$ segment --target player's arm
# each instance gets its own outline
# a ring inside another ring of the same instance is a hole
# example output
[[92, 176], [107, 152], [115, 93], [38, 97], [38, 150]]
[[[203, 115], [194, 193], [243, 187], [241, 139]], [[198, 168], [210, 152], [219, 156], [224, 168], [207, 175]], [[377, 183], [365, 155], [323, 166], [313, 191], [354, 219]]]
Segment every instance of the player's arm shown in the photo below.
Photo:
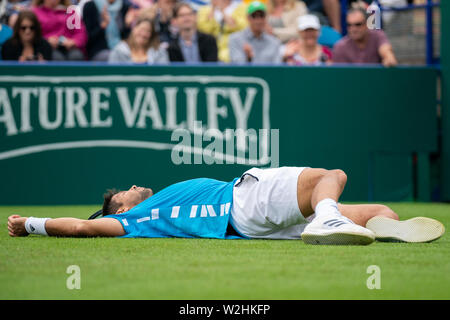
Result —
[[[108, 237], [121, 236], [125, 234], [125, 232], [120, 222], [112, 218], [104, 218], [96, 220], [85, 220], [73, 218], [58, 218], [54, 219], [48, 219], [40, 226], [36, 224], [34, 228], [40, 229], [44, 228], [46, 233], [50, 236], [82, 237], [94, 237], [99, 236]], [[25, 224], [28, 218], [17, 215], [13, 215], [8, 218], [8, 231], [10, 236], [25, 236], [29, 234], [25, 226]], [[36, 223], [39, 224], [39, 220], [38, 218]]]

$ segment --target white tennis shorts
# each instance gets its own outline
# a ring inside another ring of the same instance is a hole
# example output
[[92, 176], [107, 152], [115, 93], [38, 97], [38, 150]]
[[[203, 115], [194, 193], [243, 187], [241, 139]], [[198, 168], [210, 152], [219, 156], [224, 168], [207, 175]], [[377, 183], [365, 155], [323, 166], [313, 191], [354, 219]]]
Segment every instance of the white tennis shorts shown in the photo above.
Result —
[[231, 211], [231, 223], [236, 230], [243, 235], [250, 238], [285, 239], [301, 239], [301, 234], [306, 226], [310, 222], [302, 214], [298, 206], [297, 195], [297, 184], [298, 178], [301, 173], [306, 167], [282, 167], [266, 169], [253, 168], [245, 172], [236, 183], [233, 192], [233, 203]]

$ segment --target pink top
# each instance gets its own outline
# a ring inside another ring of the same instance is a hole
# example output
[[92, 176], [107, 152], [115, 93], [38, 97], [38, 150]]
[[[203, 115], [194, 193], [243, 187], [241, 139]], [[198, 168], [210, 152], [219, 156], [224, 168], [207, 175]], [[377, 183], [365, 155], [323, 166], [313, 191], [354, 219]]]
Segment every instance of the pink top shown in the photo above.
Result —
[[46, 39], [52, 36], [63, 36], [73, 40], [79, 49], [84, 50], [87, 42], [87, 33], [82, 19], [78, 17], [74, 11], [66, 13], [66, 8], [59, 8], [53, 9], [42, 6], [34, 7], [32, 9], [36, 15], [41, 25], [42, 32], [42, 36]]

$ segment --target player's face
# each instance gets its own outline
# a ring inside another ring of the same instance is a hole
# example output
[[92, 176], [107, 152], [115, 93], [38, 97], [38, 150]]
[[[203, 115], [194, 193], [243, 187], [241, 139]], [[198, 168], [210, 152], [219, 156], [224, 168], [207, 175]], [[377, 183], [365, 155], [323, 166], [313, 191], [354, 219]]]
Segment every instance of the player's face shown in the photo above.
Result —
[[138, 187], [134, 185], [126, 191], [122, 191], [114, 195], [114, 200], [122, 204], [121, 208], [128, 210], [132, 208], [153, 195], [152, 189], [143, 187]]

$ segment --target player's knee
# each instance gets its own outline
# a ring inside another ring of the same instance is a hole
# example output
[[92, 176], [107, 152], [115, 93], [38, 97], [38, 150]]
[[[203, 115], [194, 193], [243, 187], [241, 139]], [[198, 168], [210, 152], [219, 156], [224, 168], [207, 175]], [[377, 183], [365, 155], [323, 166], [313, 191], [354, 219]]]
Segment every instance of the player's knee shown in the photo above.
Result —
[[338, 180], [340, 185], [345, 186], [347, 182], [347, 176], [345, 172], [343, 170], [339, 169], [334, 169], [336, 170], [330, 170], [329, 172], [337, 177]]
[[310, 186], [314, 188], [321, 180], [324, 177], [329, 173], [329, 170], [324, 169], [320, 168], [312, 168], [308, 170], [308, 174], [306, 179], [304, 181], [303, 179], [305, 186], [303, 187], [307, 187]]

